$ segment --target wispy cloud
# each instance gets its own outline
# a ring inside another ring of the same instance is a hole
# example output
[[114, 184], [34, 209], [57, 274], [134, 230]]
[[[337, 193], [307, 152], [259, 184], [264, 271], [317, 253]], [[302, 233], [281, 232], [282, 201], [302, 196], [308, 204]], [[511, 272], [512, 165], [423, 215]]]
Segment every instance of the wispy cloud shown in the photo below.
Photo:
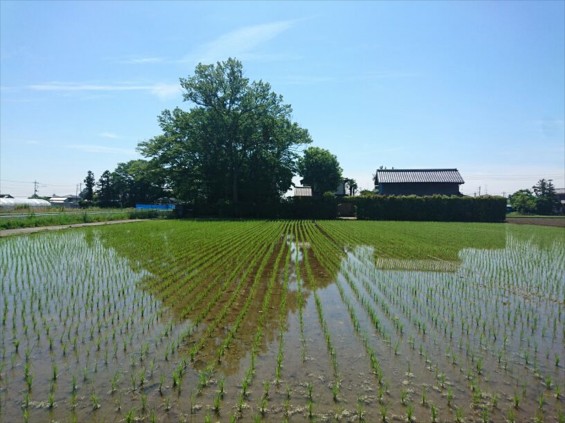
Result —
[[35, 84], [27, 86], [29, 90], [67, 93], [74, 92], [78, 93], [83, 92], [116, 92], [139, 91], [144, 91], [157, 96], [162, 99], [171, 98], [181, 93], [181, 87], [177, 84], [172, 84], [158, 83], [146, 85], [130, 84], [97, 84], [66, 82], [49, 82], [41, 84]]
[[68, 148], [88, 153], [103, 154], [117, 154], [122, 155], [133, 156], [137, 155], [136, 151], [132, 149], [120, 148], [110, 147], [98, 145], [84, 144], [74, 144], [66, 146]]
[[287, 75], [281, 78], [280, 77], [280, 82], [285, 84], [292, 85], [308, 85], [324, 83], [328, 83], [337, 82], [339, 78], [331, 76], [311, 75]]
[[305, 85], [322, 84], [352, 82], [369, 82], [386, 79], [414, 78], [421, 76], [418, 74], [413, 72], [399, 71], [382, 71], [378, 72], [370, 72], [357, 74], [339, 75], [312, 75], [290, 74], [285, 75], [279, 78], [280, 82], [289, 85]]
[[116, 134], [111, 132], [103, 132], [98, 135], [103, 138], [113, 139], [117, 139], [120, 137]]
[[193, 61], [205, 63], [213, 63], [217, 61], [224, 60], [228, 57], [236, 57], [241, 60], [260, 59], [272, 59], [275, 57], [282, 58], [282, 55], [260, 54], [256, 50], [292, 27], [296, 21], [280, 21], [276, 22], [243, 27], [220, 36], [214, 40], [203, 45], [200, 50], [196, 54], [186, 58], [185, 61]]
[[118, 63], [125, 64], [130, 64], [134, 65], [143, 64], [153, 64], [164, 63], [167, 61], [164, 57], [150, 56], [148, 57], [133, 57], [121, 59], [117, 61]]

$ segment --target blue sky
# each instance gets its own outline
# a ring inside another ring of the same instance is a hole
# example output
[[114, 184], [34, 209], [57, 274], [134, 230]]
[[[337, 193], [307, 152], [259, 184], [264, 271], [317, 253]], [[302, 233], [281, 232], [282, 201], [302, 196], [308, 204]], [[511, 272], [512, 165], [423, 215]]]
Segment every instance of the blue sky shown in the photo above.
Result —
[[362, 189], [372, 189], [372, 175], [379, 166], [399, 168], [458, 168], [466, 183], [460, 187], [464, 194], [506, 194], [534, 185], [539, 178], [553, 179], [555, 187], [565, 187], [565, 1], [445, 2], [201, 2], [1, 1], [0, 41], [0, 192], [20, 196], [33, 195], [34, 181], [39, 182], [38, 195], [74, 194], [90, 169], [98, 180], [104, 170], [114, 170], [117, 164], [141, 157], [135, 150], [138, 143], [161, 133], [156, 119], [162, 110], [179, 106], [188, 110], [191, 105], [183, 102], [178, 78], [192, 75], [196, 63], [213, 63], [232, 57], [242, 60], [248, 78], [267, 81], [293, 108], [293, 120], [309, 130], [316, 146], [328, 149], [337, 156], [346, 176], [355, 178]]

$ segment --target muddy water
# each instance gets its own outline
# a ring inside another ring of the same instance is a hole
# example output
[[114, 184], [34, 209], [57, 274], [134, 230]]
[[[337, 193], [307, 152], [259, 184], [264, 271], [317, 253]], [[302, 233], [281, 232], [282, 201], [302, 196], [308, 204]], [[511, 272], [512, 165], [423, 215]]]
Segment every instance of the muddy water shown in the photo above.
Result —
[[[123, 421], [139, 419], [146, 421], [227, 421], [231, 419], [277, 421], [340, 421], [375, 420], [404, 421], [411, 416], [417, 421], [455, 421], [459, 415], [465, 421], [505, 421], [515, 416], [516, 421], [557, 421], [564, 412], [565, 371], [564, 324], [565, 267], [563, 239], [557, 233], [553, 242], [540, 244], [533, 239], [508, 233], [504, 247], [494, 250], [462, 249], [456, 262], [422, 259], [385, 259], [376, 255], [374, 246], [357, 246], [342, 253], [337, 272], [324, 269], [307, 242], [296, 243], [286, 237], [272, 251], [289, 248], [292, 258], [278, 269], [271, 290], [266, 289], [271, 275], [268, 268], [256, 291], [251, 290], [252, 276], [232, 282], [245, 284], [244, 294], [235, 299], [233, 309], [212, 332], [207, 331], [236, 288], [222, 292], [207, 318], [195, 327], [193, 313], [181, 319], [177, 313], [198, 296], [199, 285], [184, 299], [181, 291], [165, 299], [145, 287], [160, 274], [144, 270], [144, 260], [134, 262], [103, 242], [104, 229], [4, 239], [0, 241], [0, 260], [2, 323], [1, 338], [0, 421]], [[254, 296], [242, 323], [221, 362], [216, 361], [216, 349], [221, 345], [250, 294]], [[319, 284], [305, 282], [307, 264], [320, 279]], [[209, 337], [192, 361], [189, 351], [204, 336]], [[382, 375], [376, 375], [368, 356], [371, 351], [376, 355]], [[264, 332], [254, 355], [251, 348], [259, 327]], [[263, 299], [271, 292], [266, 318], [261, 318]], [[215, 287], [202, 298], [213, 298]], [[249, 388], [242, 387], [248, 376]]]

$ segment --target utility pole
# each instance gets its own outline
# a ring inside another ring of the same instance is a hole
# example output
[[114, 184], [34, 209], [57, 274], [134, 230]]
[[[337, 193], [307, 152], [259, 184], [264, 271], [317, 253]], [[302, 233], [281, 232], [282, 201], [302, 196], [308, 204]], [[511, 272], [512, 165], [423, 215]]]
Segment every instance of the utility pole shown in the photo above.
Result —
[[33, 197], [37, 197], [38, 187], [39, 183], [36, 181], [34, 181], [34, 192]]

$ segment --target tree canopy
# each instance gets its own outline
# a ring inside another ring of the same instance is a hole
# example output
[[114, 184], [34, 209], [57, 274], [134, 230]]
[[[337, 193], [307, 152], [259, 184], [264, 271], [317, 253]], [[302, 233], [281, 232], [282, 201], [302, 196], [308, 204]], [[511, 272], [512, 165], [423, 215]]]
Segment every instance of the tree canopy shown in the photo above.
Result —
[[299, 174], [302, 178], [301, 183], [312, 187], [313, 195], [320, 196], [326, 192], [335, 192], [337, 187], [342, 181], [342, 170], [336, 157], [326, 149], [315, 147], [309, 147], [304, 151], [304, 155], [298, 160], [298, 170]]
[[84, 180], [85, 185], [84, 194], [84, 200], [88, 201], [92, 201], [93, 199], [95, 182], [95, 178], [93, 172], [89, 170], [87, 173], [87, 175]]
[[283, 98], [272, 91], [268, 83], [261, 81], [250, 82], [244, 75], [242, 63], [232, 58], [214, 65], [197, 65], [193, 76], [180, 79], [184, 100], [193, 105], [187, 112], [179, 108], [163, 111], [158, 119], [163, 133], [139, 144], [138, 150], [158, 168], [162, 169], [162, 176], [177, 198], [191, 202], [212, 205], [226, 204], [236, 208], [240, 203], [255, 204], [262, 202], [276, 201], [290, 188], [296, 168], [297, 146], [312, 142], [308, 132], [291, 120], [292, 107], [282, 102]]
[[540, 179], [532, 188], [532, 190], [522, 189], [512, 194], [509, 198], [510, 203], [514, 210], [524, 214], [535, 213], [546, 215], [554, 214], [558, 211], [560, 206], [555, 189], [551, 180]]

